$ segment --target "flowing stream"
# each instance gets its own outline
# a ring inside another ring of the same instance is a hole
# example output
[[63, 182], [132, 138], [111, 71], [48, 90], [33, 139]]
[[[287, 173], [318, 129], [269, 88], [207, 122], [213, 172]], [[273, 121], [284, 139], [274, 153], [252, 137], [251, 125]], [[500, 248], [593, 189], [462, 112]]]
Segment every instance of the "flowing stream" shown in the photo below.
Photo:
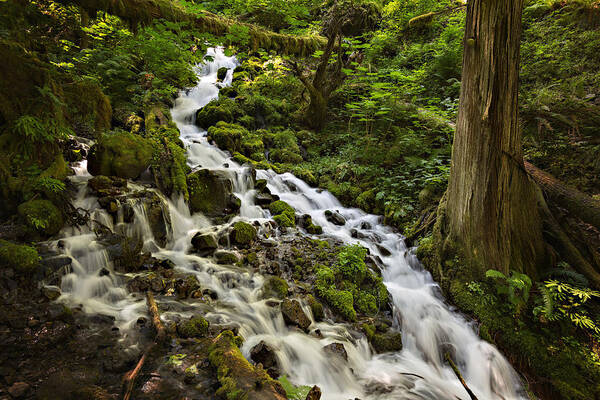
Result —
[[[126, 223], [120, 212], [116, 223], [89, 192], [86, 183], [91, 178], [83, 161], [77, 168], [73, 181], [80, 189], [74, 205], [90, 211], [92, 219], [116, 232], [144, 238], [144, 249], [157, 258], [171, 260], [179, 270], [196, 276], [202, 287], [210, 289], [219, 299], [210, 306], [162, 300], [167, 310], [162, 317], [166, 319], [186, 316], [201, 311], [210, 322], [236, 326], [245, 340], [241, 350], [247, 358], [253, 346], [263, 340], [275, 350], [281, 370], [294, 384], [317, 385], [322, 389], [324, 400], [373, 399], [469, 399], [468, 394], [444, 360], [444, 351], [451, 351], [468, 385], [481, 400], [527, 398], [513, 369], [498, 350], [477, 336], [474, 325], [444, 303], [438, 286], [421, 266], [411, 250], [407, 248], [401, 236], [381, 223], [381, 218], [356, 209], [346, 208], [329, 192], [314, 188], [289, 173], [279, 175], [271, 171], [258, 171], [256, 177], [266, 179], [270, 190], [296, 209], [298, 213], [311, 215], [314, 223], [323, 226], [323, 236], [333, 237], [347, 243], [359, 243], [382, 260], [384, 281], [392, 297], [396, 328], [402, 331], [403, 351], [378, 355], [372, 354], [365, 337], [358, 337], [341, 324], [315, 323], [307, 304], [302, 305], [312, 321], [311, 331], [319, 330], [321, 335], [307, 334], [286, 326], [278, 308], [269, 306], [267, 300], [261, 299], [261, 287], [265, 277], [246, 269], [216, 264], [212, 258], [190, 254], [191, 238], [198, 232], [218, 232], [230, 224], [218, 226], [200, 214], [191, 215], [183, 199], [163, 199], [170, 215], [171, 230], [166, 245], [161, 247], [154, 238], [143, 206], [132, 200], [133, 222]], [[123, 334], [124, 340], [135, 346], [133, 327], [139, 317], [146, 315], [146, 305], [141, 295], [127, 293], [124, 279], [113, 272], [106, 245], [98, 242], [93, 230], [67, 228], [62, 233], [63, 238], [53, 243], [55, 248], [73, 259], [72, 269], [62, 279], [60, 301], [73, 305], [81, 305], [86, 312], [111, 316]], [[233, 182], [234, 192], [241, 200], [240, 214], [233, 222], [242, 219], [266, 226], [270, 214], [254, 204], [254, 192], [250, 169], [233, 161], [228, 154], [207, 142], [206, 133], [194, 124], [195, 112], [218, 96], [217, 69], [227, 67], [229, 71], [222, 85], [231, 84], [233, 68], [238, 64], [234, 57], [226, 57], [220, 49], [209, 49], [212, 60], [197, 68], [199, 79], [197, 87], [181, 92], [171, 112], [186, 147], [189, 166], [223, 171]], [[348, 355], [347, 361], [324, 352], [323, 347], [334, 342], [343, 343]], [[334, 225], [325, 218], [324, 210], [337, 210], [347, 221], [344, 226]], [[352, 238], [351, 229], [360, 230], [362, 239]], [[148, 190], [141, 186], [129, 185], [134, 190]], [[383, 246], [390, 252], [381, 252]]]

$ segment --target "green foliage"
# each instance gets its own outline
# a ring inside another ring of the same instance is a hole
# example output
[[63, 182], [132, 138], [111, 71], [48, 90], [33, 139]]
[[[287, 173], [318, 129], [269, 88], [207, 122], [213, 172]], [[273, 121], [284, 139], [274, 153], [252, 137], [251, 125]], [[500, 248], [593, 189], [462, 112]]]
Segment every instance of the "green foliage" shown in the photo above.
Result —
[[18, 206], [18, 214], [24, 219], [26, 223], [33, 231], [46, 236], [51, 236], [59, 232], [63, 225], [63, 219], [62, 214], [58, 208], [48, 200], [31, 200]]
[[498, 295], [507, 296], [516, 316], [520, 314], [526, 306], [529, 299], [529, 296], [532, 285], [531, 279], [525, 274], [514, 271], [511, 271], [510, 276], [507, 276], [501, 272], [496, 270], [488, 270], [486, 273], [486, 278], [490, 278], [496, 281], [496, 291]]
[[283, 375], [277, 379], [283, 387], [286, 393], [287, 399], [292, 400], [305, 400], [308, 394], [311, 389], [311, 386], [303, 386], [305, 385], [296, 386], [289, 381], [286, 375]]
[[568, 321], [578, 328], [588, 332], [600, 340], [600, 326], [590, 314], [586, 307], [587, 303], [594, 298], [600, 298], [600, 292], [589, 288], [583, 288], [575, 286], [555, 280], [551, 280], [538, 284], [542, 300], [542, 304], [533, 309], [534, 314], [551, 322], [560, 321]]
[[351, 281], [357, 285], [361, 284], [365, 278], [367, 273], [367, 268], [364, 260], [367, 254], [367, 249], [357, 244], [356, 245], [346, 246], [339, 252], [338, 257], [337, 268], [342, 277]]

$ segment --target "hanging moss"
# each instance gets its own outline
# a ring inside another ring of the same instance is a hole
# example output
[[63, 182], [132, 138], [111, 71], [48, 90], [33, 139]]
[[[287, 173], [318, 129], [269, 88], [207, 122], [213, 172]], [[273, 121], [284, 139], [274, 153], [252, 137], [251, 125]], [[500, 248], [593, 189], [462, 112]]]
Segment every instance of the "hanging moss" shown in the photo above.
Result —
[[35, 248], [25, 245], [19, 245], [4, 240], [0, 240], [0, 265], [13, 268], [20, 273], [26, 273], [31, 271], [38, 266], [40, 258]]

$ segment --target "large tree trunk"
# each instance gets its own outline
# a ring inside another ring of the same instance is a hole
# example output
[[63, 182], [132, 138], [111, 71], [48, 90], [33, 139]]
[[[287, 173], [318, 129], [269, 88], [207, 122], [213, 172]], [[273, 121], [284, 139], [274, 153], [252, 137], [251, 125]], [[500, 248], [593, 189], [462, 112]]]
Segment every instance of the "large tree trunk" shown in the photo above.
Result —
[[534, 276], [545, 254], [541, 223], [536, 200], [535, 190], [526, 173], [523, 164], [521, 134], [518, 124], [518, 88], [519, 54], [523, 0], [473, 0], [468, 2], [459, 115], [454, 142], [447, 202], [448, 231], [451, 239], [461, 247], [472, 266], [481, 270], [496, 269], [506, 273], [511, 269], [522, 271]]

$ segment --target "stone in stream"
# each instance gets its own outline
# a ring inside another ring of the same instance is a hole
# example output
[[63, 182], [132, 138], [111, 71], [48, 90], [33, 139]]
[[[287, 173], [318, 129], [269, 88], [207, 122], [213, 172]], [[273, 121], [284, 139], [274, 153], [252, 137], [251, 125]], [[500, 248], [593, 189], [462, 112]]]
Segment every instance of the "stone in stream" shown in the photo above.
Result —
[[203, 255], [207, 255], [213, 253], [218, 247], [216, 235], [209, 233], [196, 233], [192, 239], [191, 243], [195, 250], [197, 252]]
[[202, 169], [189, 174], [187, 179], [189, 194], [189, 204], [191, 212], [201, 212], [209, 217], [214, 217], [226, 215], [238, 211], [240, 207], [239, 199], [233, 195], [233, 185], [225, 171], [213, 171], [206, 169]]
[[307, 315], [304, 312], [300, 304], [297, 300], [284, 299], [281, 305], [281, 310], [283, 318], [287, 325], [296, 326], [300, 328], [305, 331], [308, 331], [308, 327], [310, 326], [311, 322]]
[[343, 359], [347, 361], [348, 357], [345, 347], [342, 343], [331, 343], [331, 344], [324, 346], [323, 349], [327, 353], [336, 355], [342, 357]]
[[224, 67], [222, 67], [217, 70], [217, 77], [218, 81], [223, 81], [226, 77], [228, 70], [228, 68]]
[[250, 244], [257, 236], [257, 230], [251, 224], [241, 221], [239, 221], [234, 224], [233, 229], [230, 234], [230, 238], [231, 242], [236, 244], [245, 246]]
[[335, 225], [342, 226], [346, 224], [346, 220], [345, 219], [339, 212], [335, 211], [326, 210], [325, 212], [325, 216], [327, 220]]
[[307, 395], [306, 399], [304, 400], [320, 400], [321, 398], [321, 391], [319, 387], [315, 385], [316, 386], [313, 386]]
[[298, 220], [299, 225], [307, 231], [307, 233], [312, 234], [322, 234], [323, 230], [321, 226], [314, 224], [312, 218], [309, 214], [303, 214]]
[[250, 353], [251, 358], [256, 364], [260, 363], [267, 372], [272, 378], [277, 379], [280, 375], [280, 369], [274, 349], [263, 341], [260, 341], [257, 345], [253, 347]]
[[151, 164], [153, 152], [153, 146], [151, 141], [140, 136], [127, 132], [120, 132], [108, 135], [102, 135], [95, 145], [91, 147], [88, 157], [88, 170], [93, 175], [117, 176], [122, 178], [135, 179], [139, 177]]
[[238, 255], [235, 252], [223, 250], [219, 250], [214, 253], [215, 261], [216, 259], [217, 264], [235, 264], [240, 260]]

